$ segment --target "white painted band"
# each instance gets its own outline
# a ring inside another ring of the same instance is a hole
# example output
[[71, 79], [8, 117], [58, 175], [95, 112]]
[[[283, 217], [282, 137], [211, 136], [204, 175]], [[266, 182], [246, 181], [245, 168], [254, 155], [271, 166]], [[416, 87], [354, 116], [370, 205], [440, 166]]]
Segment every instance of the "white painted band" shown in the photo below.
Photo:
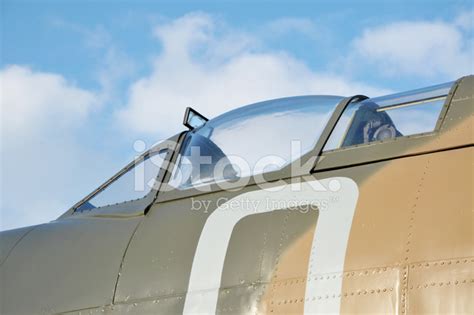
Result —
[[[348, 178], [337, 177], [321, 180], [320, 183], [325, 187], [331, 187], [335, 180], [340, 183], [338, 192], [324, 191], [315, 191], [313, 182], [307, 182], [282, 185], [277, 189], [253, 191], [239, 195], [221, 205], [210, 215], [205, 224], [198, 243], [193, 261], [183, 314], [214, 314], [216, 310], [220, 285], [225, 257], [233, 229], [241, 219], [254, 214], [282, 210], [287, 208], [274, 208], [270, 205], [281, 205], [290, 200], [310, 204], [318, 203], [322, 200], [330, 200], [326, 209], [321, 209], [319, 215], [312, 246], [305, 297], [310, 298], [305, 304], [305, 314], [334, 313], [339, 313], [340, 303], [340, 298], [326, 300], [324, 304], [311, 298], [328, 291], [340, 294], [343, 281], [331, 281], [333, 287], [320, 287], [317, 281], [311, 281], [311, 276], [343, 271], [345, 255], [353, 216], [358, 198], [358, 188], [356, 183]], [[247, 203], [251, 201], [252, 207], [243, 207], [237, 210], [229, 210], [228, 203], [240, 202]]]

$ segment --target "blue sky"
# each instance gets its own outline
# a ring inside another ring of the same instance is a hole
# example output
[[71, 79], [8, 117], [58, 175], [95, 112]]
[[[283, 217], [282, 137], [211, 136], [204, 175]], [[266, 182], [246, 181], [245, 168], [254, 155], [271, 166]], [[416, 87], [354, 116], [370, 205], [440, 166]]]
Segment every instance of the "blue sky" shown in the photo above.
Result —
[[185, 106], [191, 105], [211, 117], [235, 107], [270, 98], [303, 94], [335, 94], [346, 95], [363, 93], [372, 96], [445, 82], [473, 72], [473, 1], [259, 1], [103, 1], [1, 1], [1, 79], [2, 161], [0, 230], [52, 220], [110, 176], [134, 156], [133, 143], [140, 138], [149, 145], [182, 129], [181, 118]]

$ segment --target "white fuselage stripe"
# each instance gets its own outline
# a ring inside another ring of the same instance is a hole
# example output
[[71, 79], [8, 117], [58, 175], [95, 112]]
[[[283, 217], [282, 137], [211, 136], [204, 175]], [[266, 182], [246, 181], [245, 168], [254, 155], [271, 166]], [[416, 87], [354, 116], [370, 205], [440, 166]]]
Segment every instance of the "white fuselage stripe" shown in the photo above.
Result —
[[[286, 184], [275, 190], [258, 190], [239, 195], [219, 206], [208, 218], [202, 231], [195, 253], [184, 307], [183, 314], [214, 314], [216, 310], [224, 262], [233, 229], [241, 219], [254, 214], [288, 209], [270, 206], [281, 205], [290, 200], [310, 204], [315, 204], [330, 199], [326, 208], [320, 210], [316, 229], [314, 235], [310, 259], [305, 297], [310, 297], [309, 301], [305, 302], [305, 314], [328, 313], [339, 313], [340, 299], [331, 299], [330, 303], [321, 304], [316, 301], [312, 301], [312, 297], [316, 296], [323, 290], [329, 289], [340, 294], [342, 279], [333, 282], [333, 288], [320, 288], [317, 281], [310, 281], [313, 275], [343, 271], [344, 259], [352, 220], [358, 197], [358, 189], [356, 183], [350, 179], [341, 177], [326, 179], [320, 181], [323, 186], [329, 187], [329, 182], [335, 180], [340, 183], [340, 188], [337, 192], [315, 191], [309, 181], [298, 184]], [[227, 203], [232, 202], [238, 202], [247, 203], [251, 200], [254, 207], [244, 207], [230, 211]]]

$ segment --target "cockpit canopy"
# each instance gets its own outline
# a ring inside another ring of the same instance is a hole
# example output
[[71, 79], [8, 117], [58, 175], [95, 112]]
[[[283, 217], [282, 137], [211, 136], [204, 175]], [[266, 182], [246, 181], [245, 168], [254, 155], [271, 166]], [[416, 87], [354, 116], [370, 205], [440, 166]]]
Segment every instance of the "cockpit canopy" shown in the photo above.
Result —
[[[343, 98], [338, 96], [304, 96], [273, 100], [243, 107], [214, 118], [201, 127], [188, 133], [170, 184], [181, 189], [224, 180], [232, 180], [277, 170], [299, 158], [314, 147], [335, 108]], [[444, 84], [422, 89], [380, 97], [361, 99], [349, 104], [338, 121], [324, 149], [325, 151], [393, 139], [398, 137], [430, 132], [434, 130], [447, 95], [454, 82]]]
[[[323, 152], [346, 149], [354, 146], [371, 145], [381, 142], [394, 140], [398, 137], [418, 135], [433, 132], [441, 122], [441, 114], [448, 94], [454, 82], [444, 84], [402, 93], [373, 98], [356, 98], [345, 107], [340, 117], [334, 117], [337, 104], [344, 105], [342, 96], [298, 96], [267, 101], [239, 108], [210, 120], [204, 119], [192, 130], [187, 132], [180, 146], [179, 155], [173, 168], [168, 187], [173, 187], [181, 190], [213, 183], [231, 181], [279, 170], [313, 150], [323, 131], [333, 127], [334, 119], [328, 125], [329, 118], [338, 119], [324, 147]], [[166, 156], [171, 156], [175, 146], [155, 152], [156, 147], [143, 154], [142, 158], [129, 165], [82, 201], [75, 208], [77, 212], [111, 205], [135, 199], [139, 200], [156, 193], [152, 188], [161, 169], [169, 169], [164, 162]], [[137, 176], [142, 179], [137, 188]]]
[[171, 184], [180, 189], [216, 181], [235, 179], [263, 173], [278, 169], [290, 163], [312, 149], [315, 144], [337, 105], [344, 98], [339, 96], [301, 96], [267, 101], [243, 107], [229, 112], [210, 120], [203, 126], [188, 133], [184, 142], [180, 157], [172, 178]]

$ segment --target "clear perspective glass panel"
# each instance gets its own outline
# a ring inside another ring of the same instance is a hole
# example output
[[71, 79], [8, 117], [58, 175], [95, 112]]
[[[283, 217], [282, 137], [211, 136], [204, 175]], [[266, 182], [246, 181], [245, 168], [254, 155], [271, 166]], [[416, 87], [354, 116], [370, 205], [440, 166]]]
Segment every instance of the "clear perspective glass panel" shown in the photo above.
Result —
[[291, 162], [312, 149], [333, 112], [335, 107], [343, 98], [338, 96], [302, 96], [268, 101], [247, 106], [228, 112], [209, 121], [203, 126], [188, 133], [170, 184], [183, 189], [189, 187], [222, 180], [230, 180], [271, 171], [278, 169]]
[[147, 155], [142, 160], [134, 165], [118, 178], [109, 185], [103, 190], [77, 208], [77, 211], [83, 211], [114, 204], [139, 199], [145, 197], [152, 189], [164, 160], [166, 156], [167, 150], [163, 150]]
[[453, 82], [397, 94], [368, 99], [358, 102], [349, 104], [341, 116], [326, 145], [324, 151], [332, 150], [344, 147], [391, 139], [398, 137], [430, 132], [435, 129], [440, 113]]

